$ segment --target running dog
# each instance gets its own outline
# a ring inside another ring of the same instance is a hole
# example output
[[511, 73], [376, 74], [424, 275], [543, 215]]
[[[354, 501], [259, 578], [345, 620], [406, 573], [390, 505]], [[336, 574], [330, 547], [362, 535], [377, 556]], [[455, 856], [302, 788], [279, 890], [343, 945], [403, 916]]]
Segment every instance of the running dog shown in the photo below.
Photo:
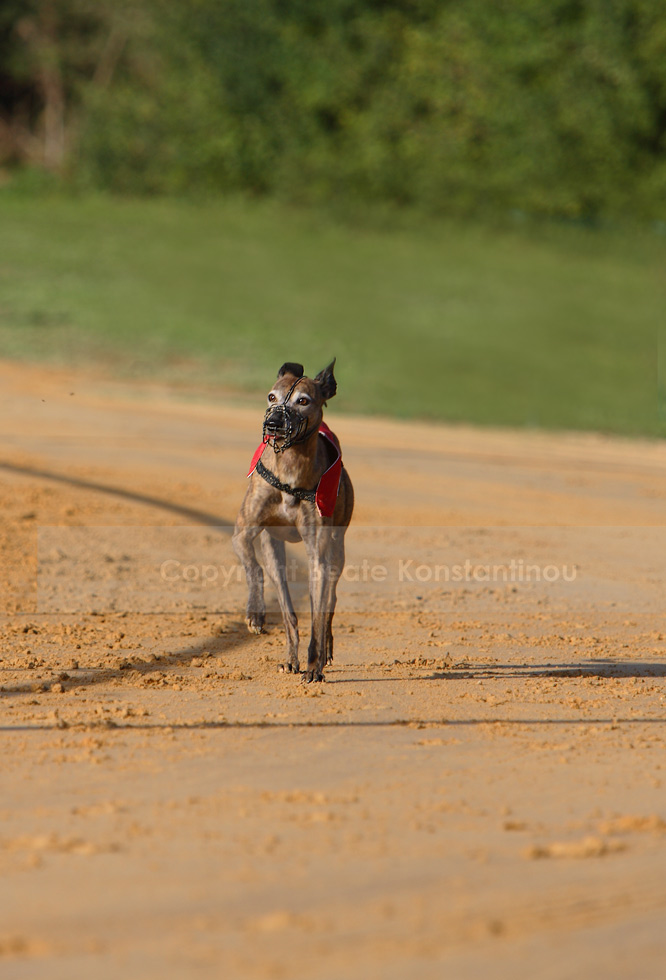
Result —
[[265, 619], [263, 570], [255, 555], [255, 539], [259, 537], [265, 569], [276, 587], [286, 633], [287, 657], [280, 670], [300, 673], [298, 623], [287, 584], [285, 542], [304, 541], [308, 562], [312, 623], [307, 665], [302, 677], [305, 683], [324, 681], [324, 667], [333, 659], [332, 623], [336, 602], [336, 589], [344, 564], [344, 537], [352, 517], [354, 497], [351, 481], [343, 465], [339, 441], [323, 421], [323, 406], [336, 394], [337, 384], [333, 373], [335, 360], [312, 379], [305, 377], [302, 364], [287, 362], [279, 370], [276, 381], [267, 396], [268, 405], [263, 424], [263, 439], [253, 458], [248, 476], [251, 480], [237, 519], [233, 537], [233, 547], [245, 569], [248, 586], [246, 621], [250, 633], [262, 633]]

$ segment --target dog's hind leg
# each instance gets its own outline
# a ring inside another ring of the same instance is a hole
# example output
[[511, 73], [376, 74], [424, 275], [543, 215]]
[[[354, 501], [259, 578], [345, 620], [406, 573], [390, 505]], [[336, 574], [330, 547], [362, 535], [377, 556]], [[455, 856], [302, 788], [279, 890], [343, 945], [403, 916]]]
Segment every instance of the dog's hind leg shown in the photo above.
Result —
[[276, 589], [284, 623], [287, 642], [287, 661], [279, 666], [281, 670], [295, 673], [299, 672], [298, 650], [299, 644], [298, 621], [293, 606], [287, 580], [286, 559], [286, 551], [284, 542], [272, 537], [268, 531], [264, 530], [260, 536], [260, 540], [265, 568]]
[[262, 633], [265, 620], [264, 581], [263, 571], [256, 557], [254, 546], [255, 539], [262, 529], [255, 526], [244, 526], [239, 517], [232, 539], [232, 544], [235, 552], [245, 569], [248, 588], [248, 600], [246, 614], [246, 622], [249, 632], [257, 634]]

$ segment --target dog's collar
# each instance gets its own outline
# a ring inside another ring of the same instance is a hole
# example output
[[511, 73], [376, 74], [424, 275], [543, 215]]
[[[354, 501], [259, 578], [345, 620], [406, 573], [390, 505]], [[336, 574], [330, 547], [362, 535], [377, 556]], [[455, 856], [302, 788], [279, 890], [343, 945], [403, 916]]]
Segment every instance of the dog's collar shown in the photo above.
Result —
[[311, 502], [315, 502], [316, 496], [316, 490], [306, 490], [302, 488], [295, 488], [279, 480], [277, 476], [265, 466], [259, 458], [256, 464], [256, 471], [258, 475], [275, 488], [292, 496], [298, 500], [307, 500]]
[[277, 489], [293, 496], [298, 500], [307, 500], [315, 503], [318, 511], [321, 516], [329, 517], [333, 515], [339, 488], [342, 466], [342, 461], [340, 445], [338, 439], [323, 421], [319, 428], [319, 435], [324, 438], [332, 445], [336, 452], [336, 458], [321, 477], [315, 489], [309, 490], [302, 488], [295, 488], [278, 480], [277, 476], [265, 467], [261, 461], [261, 457], [266, 447], [267, 443], [263, 441], [256, 450], [248, 474], [248, 478], [256, 470], [257, 474]]

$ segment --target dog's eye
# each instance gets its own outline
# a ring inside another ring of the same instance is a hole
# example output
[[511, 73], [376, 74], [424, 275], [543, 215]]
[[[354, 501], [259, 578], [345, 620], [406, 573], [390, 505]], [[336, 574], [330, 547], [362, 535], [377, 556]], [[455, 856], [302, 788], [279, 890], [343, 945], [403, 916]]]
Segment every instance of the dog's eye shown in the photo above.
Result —
[[270, 402], [274, 402], [276, 399], [276, 395], [272, 393], [271, 392], [268, 396], [268, 401]]
[[297, 404], [304, 406], [308, 405], [309, 401], [309, 399], [304, 397], [300, 397], [297, 402]]

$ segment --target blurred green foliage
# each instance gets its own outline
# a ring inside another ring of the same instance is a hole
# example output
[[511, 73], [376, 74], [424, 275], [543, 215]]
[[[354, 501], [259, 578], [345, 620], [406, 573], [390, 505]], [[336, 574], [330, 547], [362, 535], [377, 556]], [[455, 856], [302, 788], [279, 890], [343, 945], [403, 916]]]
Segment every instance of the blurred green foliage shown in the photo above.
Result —
[[663, 3], [650, 0], [178, 0], [4, 0], [0, 16], [0, 156], [8, 166], [42, 166], [79, 185], [143, 194], [250, 192], [296, 202], [391, 202], [441, 214], [506, 211], [589, 221], [611, 214], [666, 219], [666, 20]]
[[660, 278], [666, 258], [666, 241], [648, 231], [621, 234], [538, 222], [503, 229], [466, 221], [426, 219], [403, 209], [392, 228], [350, 227], [315, 209], [296, 209], [268, 201], [231, 200], [195, 203], [167, 198], [144, 200], [98, 196], [0, 195], [0, 357], [52, 359], [70, 366], [93, 361], [115, 376], [127, 374], [202, 388], [255, 392], [257, 406], [284, 360], [299, 360], [311, 375], [336, 356], [340, 393], [331, 410], [481, 423], [593, 429], [654, 436], [666, 434], [666, 417], [658, 417], [656, 324], [663, 317], [664, 295]]

